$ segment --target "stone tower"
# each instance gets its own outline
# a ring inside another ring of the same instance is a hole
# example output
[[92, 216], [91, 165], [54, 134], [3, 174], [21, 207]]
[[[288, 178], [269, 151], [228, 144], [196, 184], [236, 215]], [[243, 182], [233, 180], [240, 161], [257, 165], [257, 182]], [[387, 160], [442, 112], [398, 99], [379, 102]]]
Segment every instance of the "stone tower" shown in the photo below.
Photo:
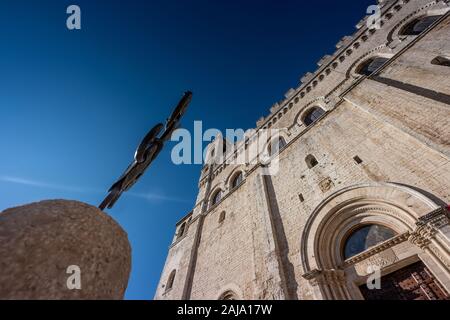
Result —
[[[193, 210], [178, 222], [156, 293], [155, 299], [311, 299], [446, 298], [450, 291], [450, 235], [449, 214], [445, 204], [450, 202], [450, 17], [448, 0], [391, 0], [378, 2], [381, 9], [380, 29], [370, 27], [367, 16], [357, 25], [355, 34], [343, 38], [337, 45], [335, 53], [321, 59], [315, 72], [304, 75], [298, 87], [287, 91], [283, 100], [273, 105], [268, 116], [257, 121], [256, 131], [275, 128], [281, 130], [278, 174], [264, 176], [262, 164], [229, 165], [225, 163], [203, 167], [199, 182], [199, 193]], [[379, 290], [367, 290], [367, 279], [378, 270], [384, 285]], [[235, 152], [230, 152], [225, 156], [233, 157], [246, 150], [247, 140], [237, 143]], [[406, 286], [399, 279], [412, 279]], [[209, 147], [211, 153], [217, 146], [213, 143]]]

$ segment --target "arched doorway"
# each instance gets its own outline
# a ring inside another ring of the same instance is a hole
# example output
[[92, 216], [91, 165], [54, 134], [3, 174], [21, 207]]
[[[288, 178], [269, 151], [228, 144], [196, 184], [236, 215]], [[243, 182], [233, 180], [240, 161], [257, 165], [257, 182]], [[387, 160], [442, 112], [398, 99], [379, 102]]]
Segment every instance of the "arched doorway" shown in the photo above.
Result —
[[[303, 276], [309, 282], [315, 299], [374, 299], [387, 296], [379, 293], [388, 289], [388, 283], [400, 286], [404, 285], [404, 294], [390, 291], [389, 299], [411, 297], [406, 291], [411, 290], [428, 290], [425, 288], [437, 287], [433, 295], [423, 292], [427, 298], [447, 298], [450, 287], [450, 230], [448, 212], [445, 207], [431, 199], [425, 194], [407, 186], [390, 183], [357, 185], [340, 190], [326, 199], [316, 208], [308, 219], [302, 234], [301, 245]], [[379, 280], [378, 285], [374, 287], [368, 285]], [[417, 274], [423, 274], [423, 281], [420, 280]], [[419, 286], [415, 286], [409, 280], [416, 281]], [[424, 296], [417, 295], [418, 300]]]

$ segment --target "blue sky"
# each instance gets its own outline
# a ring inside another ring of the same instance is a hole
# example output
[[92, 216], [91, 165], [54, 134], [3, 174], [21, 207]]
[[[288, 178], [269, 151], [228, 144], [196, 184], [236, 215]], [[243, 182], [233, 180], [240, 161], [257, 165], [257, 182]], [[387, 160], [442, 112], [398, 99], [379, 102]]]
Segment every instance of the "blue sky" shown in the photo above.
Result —
[[[202, 120], [204, 128], [252, 128], [259, 117], [268, 114], [268, 110], [289, 88], [297, 86], [299, 79], [304, 73], [315, 70], [317, 62], [323, 55], [333, 53], [340, 38], [355, 31], [354, 27], [374, 0], [273, 1], [257, 0], [157, 0], [110, 0], [43, 0], [37, 1], [1, 0], [0, 8], [0, 209], [45, 199], [75, 199], [98, 206], [111, 184], [123, 171], [132, 159], [137, 144], [150, 127], [166, 118], [184, 90], [194, 91], [193, 101], [183, 121], [184, 127], [192, 131], [194, 120]], [[192, 209], [196, 196], [200, 165], [173, 165], [170, 160], [170, 150], [174, 143], [169, 143], [138, 184], [109, 211], [127, 232], [132, 246], [132, 271], [126, 295], [127, 299], [152, 299], [174, 231], [174, 224]], [[69, 31], [66, 27], [66, 8], [71, 4], [79, 5], [82, 12], [82, 31]]]

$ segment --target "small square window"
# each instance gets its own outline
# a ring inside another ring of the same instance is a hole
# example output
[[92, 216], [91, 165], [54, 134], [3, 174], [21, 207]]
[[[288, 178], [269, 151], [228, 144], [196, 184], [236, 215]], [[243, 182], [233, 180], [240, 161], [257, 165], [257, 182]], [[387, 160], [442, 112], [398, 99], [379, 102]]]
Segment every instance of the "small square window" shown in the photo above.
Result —
[[300, 192], [299, 197], [300, 202], [304, 202], [304, 197]]
[[361, 158], [357, 156], [356, 156], [353, 158], [354, 160], [357, 164], [361, 164], [363, 162]]
[[222, 211], [219, 216], [219, 223], [221, 223], [225, 220], [226, 214], [226, 212], [224, 211]]

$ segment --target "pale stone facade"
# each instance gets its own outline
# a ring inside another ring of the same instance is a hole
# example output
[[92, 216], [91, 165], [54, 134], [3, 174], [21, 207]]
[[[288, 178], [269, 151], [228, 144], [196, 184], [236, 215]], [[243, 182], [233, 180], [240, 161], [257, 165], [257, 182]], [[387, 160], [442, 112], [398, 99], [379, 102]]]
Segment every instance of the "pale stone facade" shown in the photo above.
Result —
[[[384, 275], [421, 260], [444, 288], [450, 293], [450, 227], [446, 203], [450, 202], [450, 61], [450, 9], [448, 1], [415, 0], [382, 1], [382, 29], [369, 30], [364, 19], [358, 26], [355, 34], [344, 38], [337, 45], [337, 52], [320, 60], [318, 70], [303, 77], [299, 87], [288, 91], [284, 100], [274, 105], [269, 116], [259, 120], [256, 129], [281, 128], [286, 145], [280, 152], [279, 173], [271, 176], [261, 175], [262, 165], [225, 165], [205, 166], [200, 177], [198, 198], [192, 212], [179, 222], [156, 293], [155, 299], [363, 299], [359, 287], [368, 277], [367, 266], [378, 266]], [[342, 247], [351, 230], [367, 224], [380, 224], [396, 232], [396, 236], [347, 259], [342, 256]], [[421, 34], [407, 34], [411, 22], [431, 16], [436, 18]], [[383, 64], [370, 73], [363, 74], [364, 65], [376, 58], [385, 58]], [[305, 125], [313, 107], [321, 107], [324, 112], [311, 124]], [[234, 176], [243, 173], [243, 181], [236, 187], [231, 187]], [[223, 193], [219, 202], [213, 205], [212, 200], [218, 189]], [[242, 141], [238, 150], [246, 148]]]

